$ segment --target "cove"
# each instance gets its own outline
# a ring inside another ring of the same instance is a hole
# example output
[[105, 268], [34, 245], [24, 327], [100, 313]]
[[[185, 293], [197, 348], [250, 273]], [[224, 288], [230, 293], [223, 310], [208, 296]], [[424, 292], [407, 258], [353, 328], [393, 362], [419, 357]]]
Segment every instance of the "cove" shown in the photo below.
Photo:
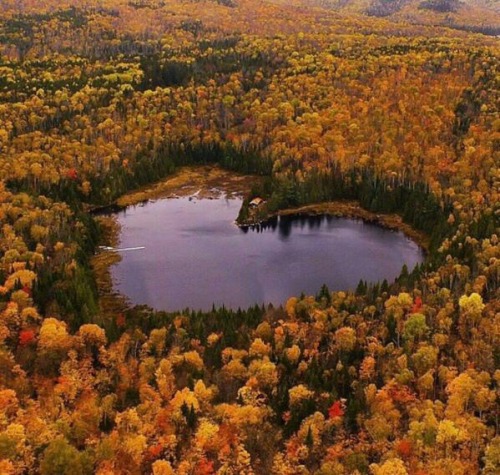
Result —
[[410, 270], [424, 259], [423, 250], [401, 232], [396, 232], [358, 220], [327, 216], [305, 217], [281, 217], [260, 228], [240, 229], [233, 223], [241, 206], [240, 198], [197, 199], [193, 196], [174, 199], [164, 199], [125, 209], [115, 215], [121, 227], [119, 248], [131, 250], [121, 252], [121, 261], [110, 269], [115, 289], [127, 296], [131, 304], [146, 304], [158, 310], [173, 311], [189, 308], [196, 310], [210, 310], [212, 306], [236, 309], [259, 304], [283, 304], [288, 298], [302, 294], [315, 295], [324, 283], [332, 290], [350, 290], [356, 287], [360, 279], [372, 282], [396, 279], [405, 263]]

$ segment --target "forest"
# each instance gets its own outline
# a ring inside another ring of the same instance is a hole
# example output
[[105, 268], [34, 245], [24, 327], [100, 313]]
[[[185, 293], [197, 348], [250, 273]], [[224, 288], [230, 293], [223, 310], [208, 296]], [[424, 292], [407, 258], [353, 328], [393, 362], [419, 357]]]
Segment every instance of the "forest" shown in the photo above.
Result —
[[[373, 0], [3, 0], [0, 7], [0, 474], [309, 475], [494, 475], [500, 473], [500, 14], [494, 0]], [[106, 233], [93, 211], [114, 204], [122, 194], [162, 180], [183, 166], [212, 164], [262, 178], [246, 199], [238, 220], [248, 220], [248, 200], [259, 195], [267, 200], [260, 219], [284, 208], [348, 199], [375, 213], [398, 213], [407, 224], [429, 235], [426, 262], [412, 270], [404, 268], [395, 282], [360, 282], [356, 291], [331, 291], [325, 286], [314, 295], [290, 296], [285, 305], [168, 313], [140, 306], [113, 313], [103, 306], [92, 260]]]

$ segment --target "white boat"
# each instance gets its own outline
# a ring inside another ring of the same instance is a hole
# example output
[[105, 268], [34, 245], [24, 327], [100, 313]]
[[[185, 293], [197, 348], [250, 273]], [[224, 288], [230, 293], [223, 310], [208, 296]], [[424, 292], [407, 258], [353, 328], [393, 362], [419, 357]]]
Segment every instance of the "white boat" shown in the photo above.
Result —
[[134, 247], [122, 248], [116, 248], [108, 246], [99, 246], [99, 249], [106, 251], [125, 252], [130, 251], [143, 250], [146, 248], [143, 246]]

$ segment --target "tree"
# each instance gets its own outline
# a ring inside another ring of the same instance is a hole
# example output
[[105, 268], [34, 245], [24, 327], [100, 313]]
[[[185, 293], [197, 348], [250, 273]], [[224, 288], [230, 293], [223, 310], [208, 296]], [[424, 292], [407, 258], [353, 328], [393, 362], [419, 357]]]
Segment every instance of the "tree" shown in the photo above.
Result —
[[386, 461], [382, 464], [374, 464], [370, 465], [370, 469], [373, 475], [408, 475], [408, 472], [402, 460], [397, 458], [391, 458]]
[[171, 465], [168, 461], [162, 460], [157, 460], [152, 464], [153, 475], [174, 475], [174, 471], [171, 466]]
[[339, 401], [335, 401], [330, 407], [328, 410], [328, 414], [329, 418], [333, 419], [338, 417], [342, 417], [344, 415], [344, 411], [341, 406], [341, 402]]
[[89, 472], [86, 471], [81, 454], [74, 447], [70, 445], [66, 439], [62, 438], [58, 438], [49, 444], [43, 454], [40, 470], [42, 475], [68, 475], [73, 474], [82, 475]]
[[410, 343], [417, 342], [425, 336], [429, 330], [429, 328], [426, 324], [426, 320], [424, 315], [417, 313], [413, 313], [404, 324], [403, 338]]
[[487, 447], [485, 452], [484, 463], [484, 471], [485, 475], [492, 475], [496, 473], [500, 470], [500, 437], [496, 436]]

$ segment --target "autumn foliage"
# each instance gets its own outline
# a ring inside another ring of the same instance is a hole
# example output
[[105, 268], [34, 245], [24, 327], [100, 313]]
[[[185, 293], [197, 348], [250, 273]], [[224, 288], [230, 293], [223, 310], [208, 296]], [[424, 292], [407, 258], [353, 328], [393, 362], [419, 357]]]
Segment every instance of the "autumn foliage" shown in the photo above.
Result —
[[343, 417], [344, 413], [343, 408], [342, 410], [340, 401], [337, 401], [332, 404], [328, 410], [328, 414], [329, 418]]
[[19, 336], [19, 343], [21, 346], [25, 346], [30, 344], [34, 342], [35, 338], [35, 332], [32, 330], [27, 329], [25, 330], [20, 331]]

